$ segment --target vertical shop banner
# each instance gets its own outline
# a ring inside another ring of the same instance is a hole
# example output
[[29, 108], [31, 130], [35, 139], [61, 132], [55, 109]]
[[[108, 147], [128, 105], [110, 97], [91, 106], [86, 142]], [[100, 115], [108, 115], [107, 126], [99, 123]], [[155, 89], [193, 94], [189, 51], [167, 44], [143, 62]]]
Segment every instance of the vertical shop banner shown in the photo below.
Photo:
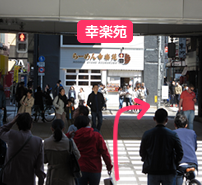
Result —
[[18, 71], [20, 68], [20, 66], [15, 66], [14, 69], [14, 82], [15, 80], [17, 84], [18, 82]]
[[184, 58], [182, 59], [186, 58], [186, 38], [179, 38], [179, 58]]
[[0, 70], [2, 75], [6, 75], [8, 72], [8, 56], [2, 55], [0, 55]]
[[133, 24], [131, 21], [127, 20], [82, 20], [77, 23], [77, 40], [81, 43], [130, 43], [133, 39]]

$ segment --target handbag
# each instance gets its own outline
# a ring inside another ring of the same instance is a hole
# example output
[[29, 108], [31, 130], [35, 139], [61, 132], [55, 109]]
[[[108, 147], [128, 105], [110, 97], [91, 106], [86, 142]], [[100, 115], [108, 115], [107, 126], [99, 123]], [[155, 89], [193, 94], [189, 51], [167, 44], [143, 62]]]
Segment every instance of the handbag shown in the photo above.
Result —
[[31, 134], [30, 136], [25, 142], [22, 146], [15, 154], [15, 155], [12, 156], [4, 166], [3, 164], [3, 166], [0, 170], [0, 185], [7, 185], [2, 182], [2, 180], [3, 172], [5, 168], [12, 160], [12, 159], [16, 157], [28, 142], [31, 138], [32, 136]]
[[181, 111], [178, 111], [176, 114], [176, 116], [180, 115], [184, 115], [184, 113], [181, 109]]
[[112, 177], [111, 176], [108, 178], [104, 179], [104, 185], [114, 185]]
[[71, 138], [69, 138], [69, 144], [70, 150], [69, 148], [70, 157], [69, 164], [70, 168], [70, 172], [71, 174], [74, 178], [78, 178], [82, 177], [82, 175], [78, 161], [76, 158], [75, 154], [74, 153], [74, 149], [73, 142]]

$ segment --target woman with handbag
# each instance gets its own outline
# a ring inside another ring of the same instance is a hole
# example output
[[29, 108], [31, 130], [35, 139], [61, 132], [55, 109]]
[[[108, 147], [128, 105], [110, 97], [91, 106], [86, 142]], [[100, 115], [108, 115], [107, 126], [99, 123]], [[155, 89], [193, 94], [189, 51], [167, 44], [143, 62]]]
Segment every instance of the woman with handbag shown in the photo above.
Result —
[[[8, 148], [6, 154], [5, 162], [1, 172], [3, 171], [3, 177], [2, 181], [7, 185], [35, 185], [35, 176], [39, 177], [38, 178], [38, 185], [44, 185], [44, 179], [46, 176], [44, 172], [44, 159], [43, 146], [42, 139], [36, 136], [32, 135], [31, 131], [32, 123], [32, 119], [29, 113], [23, 113], [17, 115], [11, 122], [2, 126], [0, 130], [0, 138], [7, 143]], [[19, 130], [11, 129], [16, 124]]]
[[[71, 173], [71, 169], [69, 169], [70, 164], [70, 155], [69, 153], [70, 149], [69, 144], [69, 140], [65, 135], [63, 132], [64, 128], [64, 123], [61, 119], [57, 119], [52, 122], [52, 128], [53, 135], [52, 135], [48, 138], [44, 140], [44, 163], [48, 163], [48, 171], [47, 176], [46, 185], [75, 185], [75, 180]], [[75, 155], [77, 160], [80, 158], [80, 153], [76, 145], [72, 139], [73, 145], [73, 151]]]
[[[102, 157], [106, 165], [108, 173], [111, 174], [111, 172], [113, 165], [112, 166], [110, 155], [106, 146], [106, 144], [103, 138], [100, 133], [95, 131], [92, 127], [91, 129], [90, 119], [86, 116], [79, 116], [75, 119], [75, 123], [74, 123], [78, 130], [75, 133], [74, 140], [80, 152], [81, 156], [82, 157], [78, 160], [82, 174], [82, 177], [78, 179], [79, 183], [79, 185], [99, 185], [100, 181], [102, 168], [102, 164], [101, 157]], [[67, 137], [71, 137], [71, 133], [66, 133]]]
[[20, 107], [18, 113], [26, 113], [26, 112], [30, 114], [31, 116], [31, 110], [34, 104], [34, 98], [32, 96], [32, 90], [27, 90], [27, 92], [26, 96], [24, 95], [20, 101], [21, 106]]
[[56, 111], [56, 119], [62, 119], [65, 125], [67, 125], [66, 114], [65, 109], [67, 105], [68, 101], [67, 103], [67, 98], [65, 94], [65, 91], [62, 87], [59, 91], [59, 92], [58, 96], [56, 96], [53, 102], [54, 107], [55, 105]]

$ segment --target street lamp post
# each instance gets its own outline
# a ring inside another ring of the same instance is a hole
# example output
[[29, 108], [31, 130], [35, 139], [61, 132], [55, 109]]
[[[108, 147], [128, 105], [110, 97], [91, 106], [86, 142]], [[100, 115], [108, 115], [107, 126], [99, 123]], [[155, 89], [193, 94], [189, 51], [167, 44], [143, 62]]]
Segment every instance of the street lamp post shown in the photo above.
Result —
[[157, 95], [157, 106], [158, 110], [160, 108], [160, 104], [161, 98], [160, 99], [161, 91], [160, 93], [161, 89], [161, 36], [158, 36], [158, 80]]

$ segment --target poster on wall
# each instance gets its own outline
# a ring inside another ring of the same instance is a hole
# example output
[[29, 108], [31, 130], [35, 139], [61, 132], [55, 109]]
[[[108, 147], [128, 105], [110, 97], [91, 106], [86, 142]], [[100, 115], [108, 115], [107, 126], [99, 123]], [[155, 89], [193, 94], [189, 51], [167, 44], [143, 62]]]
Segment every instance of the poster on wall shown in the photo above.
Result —
[[120, 84], [120, 77], [108, 77], [108, 79], [107, 88], [108, 92], [118, 92], [118, 91]]
[[107, 86], [108, 93], [109, 92], [118, 92], [119, 86], [119, 84], [117, 83], [109, 83]]

